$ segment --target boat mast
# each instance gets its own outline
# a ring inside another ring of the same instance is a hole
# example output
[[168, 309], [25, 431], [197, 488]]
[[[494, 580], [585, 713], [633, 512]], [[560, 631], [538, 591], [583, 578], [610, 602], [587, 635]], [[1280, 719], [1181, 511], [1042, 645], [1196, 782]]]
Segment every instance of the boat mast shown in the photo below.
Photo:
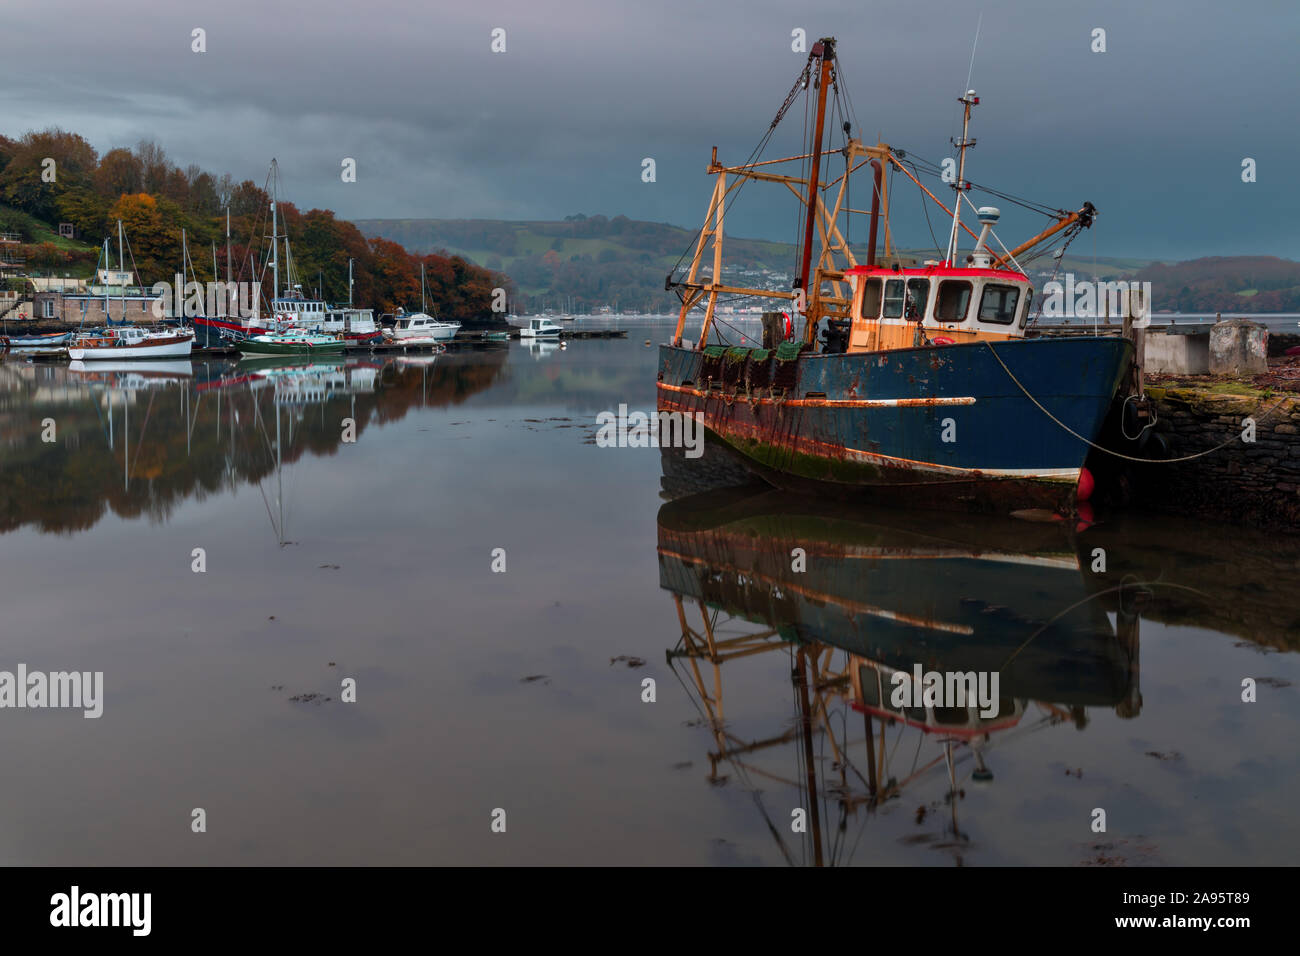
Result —
[[271, 164], [271, 184], [272, 190], [271, 207], [273, 232], [271, 237], [272, 241], [273, 270], [272, 311], [275, 314], [274, 300], [280, 295], [279, 288], [279, 275], [278, 226], [276, 192], [276, 180], [277, 162], [273, 157]]
[[348, 307], [353, 308], [353, 264], [354, 260], [350, 256], [348, 264]]
[[954, 266], [957, 252], [958, 232], [960, 224], [960, 204], [963, 198], [963, 192], [970, 188], [964, 177], [966, 150], [975, 145], [975, 141], [968, 138], [968, 133], [972, 107], [980, 102], [974, 90], [967, 90], [964, 96], [958, 99], [964, 106], [963, 131], [961, 140], [952, 144], [959, 149], [959, 157], [957, 179], [953, 186], [955, 197], [953, 212], [953, 223], [946, 258], [946, 265]]
[[425, 264], [421, 261], [421, 289], [422, 303], [421, 312], [426, 314], [425, 279]]
[[[182, 281], [180, 293], [183, 303], [186, 283], [186, 271], [188, 260], [186, 230], [182, 227]], [[179, 317], [181, 326], [184, 326], [183, 318], [184, 314], [184, 308], [182, 307]]]
[[227, 285], [231, 280], [231, 256], [230, 233], [230, 210], [228, 205], [226, 212], [226, 254], [227, 276]]
[[803, 291], [806, 322], [805, 329], [805, 341], [811, 341], [812, 329], [815, 319], [808, 308], [808, 286], [811, 263], [813, 236], [817, 213], [817, 196], [827, 94], [833, 70], [834, 38], [822, 38], [813, 48], [812, 55], [821, 59], [818, 87], [818, 96], [810, 174], [807, 187], [806, 200], [807, 210], [798, 288]]
[[125, 287], [123, 245], [123, 229], [121, 220], [117, 220], [118, 232], [119, 254], [120, 305], [121, 307], [121, 318], [124, 323], [125, 319]]

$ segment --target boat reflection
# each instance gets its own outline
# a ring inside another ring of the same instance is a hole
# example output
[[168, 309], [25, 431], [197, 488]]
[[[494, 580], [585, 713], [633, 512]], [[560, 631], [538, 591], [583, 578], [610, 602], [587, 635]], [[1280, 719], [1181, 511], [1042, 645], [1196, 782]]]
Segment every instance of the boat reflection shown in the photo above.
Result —
[[74, 363], [58, 366], [21, 362], [0, 362], [0, 436], [10, 453], [0, 459], [0, 486], [24, 490], [0, 496], [0, 533], [28, 525], [50, 532], [86, 531], [107, 514], [164, 520], [182, 500], [245, 484], [254, 485], [300, 459], [328, 456], [349, 440], [363, 441], [366, 430], [400, 420], [413, 410], [458, 404], [491, 386], [504, 366], [505, 355], [475, 352], [434, 366], [396, 359], [288, 357], [255, 361], [159, 361]]
[[[696, 701], [714, 742], [709, 758], [711, 783], [734, 778], [752, 791], [785, 858], [793, 864], [800, 848], [813, 865], [847, 863], [852, 854], [845, 836], [851, 817], [859, 824], [927, 777], [943, 776], [943, 830], [929, 838], [960, 859], [967, 840], [957, 816], [966, 786], [993, 781], [997, 750], [1028, 734], [1066, 724], [1086, 728], [1092, 708], [1106, 708], [1127, 719], [1140, 714], [1138, 612], [1141, 588], [1095, 588], [1075, 538], [1060, 527], [990, 519], [831, 508], [774, 491], [749, 489], [699, 493], [664, 504], [657, 515], [660, 586], [672, 594], [680, 637], [667, 656]], [[746, 658], [751, 666], [772, 657], [789, 664], [795, 715], [790, 724], [754, 739], [740, 734], [745, 718], [724, 706], [724, 665]], [[896, 688], [908, 689], [917, 671], [998, 676], [996, 705], [895, 697]], [[768, 811], [761, 796], [759, 781], [796, 787], [807, 824], [803, 836], [792, 830], [790, 809]]]
[[134, 390], [168, 384], [178, 384], [193, 377], [193, 364], [188, 358], [179, 360], [95, 361], [88, 363], [78, 360], [69, 361], [67, 368], [70, 377], [76, 380]]
[[524, 338], [520, 343], [530, 356], [536, 360], [541, 360], [551, 356], [563, 348], [564, 344], [560, 341], [548, 339]]

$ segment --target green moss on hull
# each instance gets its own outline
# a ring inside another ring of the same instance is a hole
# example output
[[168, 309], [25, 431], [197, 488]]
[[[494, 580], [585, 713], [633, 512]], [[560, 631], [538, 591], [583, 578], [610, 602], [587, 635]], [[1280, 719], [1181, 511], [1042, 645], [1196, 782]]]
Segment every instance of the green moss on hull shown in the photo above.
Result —
[[734, 441], [709, 430], [708, 435], [727, 445], [739, 453], [770, 469], [786, 472], [806, 479], [835, 482], [845, 484], [858, 484], [868, 481], [879, 481], [883, 472], [877, 465], [814, 456], [784, 447], [747, 438]]

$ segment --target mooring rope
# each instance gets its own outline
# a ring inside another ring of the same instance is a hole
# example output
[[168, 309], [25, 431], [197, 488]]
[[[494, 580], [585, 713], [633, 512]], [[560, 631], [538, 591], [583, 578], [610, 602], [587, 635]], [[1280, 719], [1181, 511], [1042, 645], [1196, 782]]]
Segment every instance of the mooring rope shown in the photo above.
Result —
[[[1010, 378], [1030, 400], [1037, 407], [1051, 420], [1074, 437], [1095, 449], [1118, 458], [1139, 463], [1158, 464], [1176, 463], [1193, 460], [1215, 452], [1240, 439], [1240, 435], [1235, 436], [1212, 448], [1195, 454], [1175, 458], [1161, 459], [1148, 459], [1128, 455], [1102, 447], [1081, 435], [1062, 422], [1040, 403], [1016, 377], [998, 354], [989, 341], [984, 343]], [[1282, 404], [1288, 400], [1289, 396], [1285, 396], [1259, 418], [1266, 418]]]

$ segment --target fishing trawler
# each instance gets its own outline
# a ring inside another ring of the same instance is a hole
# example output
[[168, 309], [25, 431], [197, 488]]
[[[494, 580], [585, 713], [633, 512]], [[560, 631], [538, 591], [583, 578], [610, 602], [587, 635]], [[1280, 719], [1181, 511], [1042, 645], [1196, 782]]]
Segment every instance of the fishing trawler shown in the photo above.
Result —
[[[657, 393], [658, 410], [700, 416], [711, 444], [736, 454], [750, 470], [778, 488], [990, 511], [1042, 508], [1069, 515], [1091, 486], [1083, 464], [1133, 359], [1133, 344], [1121, 336], [1032, 337], [1028, 335], [1033, 289], [1020, 260], [1053, 239], [1066, 244], [1092, 223], [1097, 210], [1088, 202], [1070, 214], [1036, 207], [1053, 221], [1044, 231], [1011, 250], [993, 232], [1001, 213], [991, 205], [974, 210], [982, 227], [977, 235], [961, 218], [971, 188], [989, 192], [965, 179], [974, 92], [960, 96], [964, 114], [951, 210], [920, 182], [917, 174], [941, 169], [884, 143], [865, 147], [845, 122], [843, 147], [831, 150], [823, 143], [830, 92], [842, 116], [834, 38], [815, 43], [799, 78], [764, 138], [763, 146], [801, 93], [815, 98], [815, 123], [803, 155], [763, 161], [760, 150], [742, 166], [723, 166], [715, 149], [709, 171], [716, 179], [712, 200], [684, 278], [674, 269], [665, 282], [683, 300], [672, 341], [660, 348]], [[787, 185], [804, 207], [795, 285], [789, 292], [739, 287], [725, 279], [722, 254], [724, 213], [740, 186], [755, 180]], [[892, 245], [888, 173], [902, 174], [943, 210], [951, 227], [943, 257], [919, 265], [903, 263]], [[728, 341], [716, 314], [720, 296], [784, 299], [792, 319], [789, 333], [765, 318], [763, 348], [739, 348]], [[849, 212], [848, 186], [852, 174], [869, 166], [872, 202], [865, 262], [859, 262], [847, 240]], [[694, 342], [684, 339], [687, 314], [703, 305], [703, 326]], [[804, 164], [807, 175], [785, 175], [780, 165]], [[968, 255], [958, 252], [963, 232], [975, 240]], [[702, 260], [711, 246], [712, 273], [702, 274]], [[845, 169], [833, 176], [828, 163], [841, 156]], [[876, 242], [883, 222], [883, 251]]]

